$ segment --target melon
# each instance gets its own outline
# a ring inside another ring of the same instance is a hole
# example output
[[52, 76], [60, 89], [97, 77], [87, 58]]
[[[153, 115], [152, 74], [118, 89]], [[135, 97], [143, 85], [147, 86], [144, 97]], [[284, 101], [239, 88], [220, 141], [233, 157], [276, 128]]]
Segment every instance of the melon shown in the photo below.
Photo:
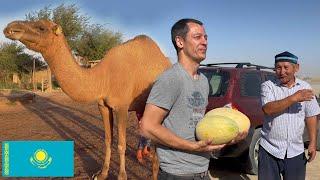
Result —
[[239, 132], [248, 132], [250, 127], [250, 121], [248, 117], [246, 115], [239, 111], [231, 108], [217, 108], [212, 110], [208, 112], [207, 112], [205, 116], [211, 116], [215, 115], [224, 116], [229, 118], [233, 120], [237, 123], [239, 128]]
[[198, 122], [197, 126], [196, 127], [196, 137], [200, 140], [212, 140], [212, 144], [218, 145], [219, 144], [224, 144], [229, 142], [235, 138], [238, 134], [239, 133], [239, 129], [237, 123], [228, 117], [216, 115], [211, 115], [213, 116], [206, 116]]

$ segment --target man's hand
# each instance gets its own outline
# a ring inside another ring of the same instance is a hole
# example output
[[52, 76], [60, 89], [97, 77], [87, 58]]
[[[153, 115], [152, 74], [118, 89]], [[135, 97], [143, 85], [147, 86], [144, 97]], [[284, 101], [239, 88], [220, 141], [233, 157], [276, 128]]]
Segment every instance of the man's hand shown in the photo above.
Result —
[[239, 132], [237, 136], [231, 141], [228, 143], [226, 144], [228, 145], [232, 145], [237, 143], [241, 141], [247, 137], [248, 133], [247, 131], [242, 131], [244, 132]]
[[309, 89], [304, 89], [297, 91], [294, 95], [293, 93], [294, 100], [297, 102], [309, 101], [313, 99], [314, 95], [313, 91]]
[[202, 152], [211, 152], [219, 150], [223, 148], [226, 144], [217, 145], [213, 145], [212, 142], [212, 140], [207, 140], [203, 141], [199, 141], [195, 142], [194, 146], [193, 151]]
[[308, 147], [308, 162], [310, 162], [314, 160], [316, 156], [316, 143], [313, 143], [311, 141]]

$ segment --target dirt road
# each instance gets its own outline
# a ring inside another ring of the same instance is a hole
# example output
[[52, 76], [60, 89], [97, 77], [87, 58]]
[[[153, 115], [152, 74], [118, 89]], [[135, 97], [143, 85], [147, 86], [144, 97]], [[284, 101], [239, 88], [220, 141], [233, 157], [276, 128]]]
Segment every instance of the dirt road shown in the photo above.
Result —
[[[74, 179], [88, 179], [94, 173], [99, 170], [103, 162], [104, 156], [104, 135], [103, 124], [96, 104], [83, 104], [75, 102], [68, 97], [64, 93], [58, 92], [47, 94], [43, 93], [36, 96], [36, 102], [24, 104], [14, 103], [8, 101], [0, 102], [0, 141], [9, 140], [64, 140], [71, 139], [75, 141], [75, 173]], [[149, 161], [144, 165], [138, 163], [135, 157], [136, 146], [138, 138], [137, 121], [133, 112], [128, 123], [127, 132], [126, 169], [128, 174], [128, 179], [151, 179], [151, 164]], [[239, 169], [235, 168], [233, 164], [225, 163], [217, 164], [212, 162], [211, 167], [216, 167], [211, 172], [213, 179], [233, 180], [242, 179], [257, 179], [257, 177], [239, 173]], [[112, 160], [110, 166], [109, 179], [116, 179], [118, 170], [119, 160], [117, 154], [117, 143], [116, 139], [117, 131], [115, 126], [114, 131], [114, 142], [112, 148]], [[320, 153], [316, 160], [312, 163], [308, 165], [307, 175], [307, 179], [316, 180], [320, 180]]]
[[[36, 102], [21, 105], [18, 103], [0, 103], [0, 141], [9, 140], [63, 140], [72, 139], [75, 143], [75, 179], [88, 179], [91, 175], [99, 170], [102, 165], [104, 157], [104, 135], [103, 124], [96, 104], [83, 104], [77, 103], [72, 100], [63, 93], [52, 93], [50, 94], [42, 94], [36, 97]], [[127, 128], [127, 136], [126, 165], [129, 179], [150, 179], [151, 175], [151, 164], [142, 165], [137, 162], [135, 154], [138, 136], [137, 127], [137, 121], [134, 114], [130, 114], [130, 121]], [[115, 126], [114, 131], [114, 142], [112, 148], [112, 160], [110, 164], [109, 179], [116, 179], [118, 172], [119, 159], [117, 155], [117, 143], [116, 139], [117, 131]]]

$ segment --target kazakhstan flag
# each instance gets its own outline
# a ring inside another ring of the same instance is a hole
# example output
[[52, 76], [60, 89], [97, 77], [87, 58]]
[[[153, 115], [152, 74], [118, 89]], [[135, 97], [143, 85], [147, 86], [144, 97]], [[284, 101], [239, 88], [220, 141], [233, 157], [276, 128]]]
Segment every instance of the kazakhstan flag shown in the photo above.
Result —
[[2, 176], [5, 177], [74, 177], [74, 141], [2, 141]]

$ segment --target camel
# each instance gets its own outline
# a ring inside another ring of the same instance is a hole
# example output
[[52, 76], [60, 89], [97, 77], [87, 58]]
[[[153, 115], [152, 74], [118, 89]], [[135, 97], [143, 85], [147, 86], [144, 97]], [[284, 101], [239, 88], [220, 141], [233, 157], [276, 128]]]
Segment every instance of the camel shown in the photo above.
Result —
[[141, 114], [143, 113], [146, 101], [152, 85], [158, 75], [171, 66], [171, 62], [166, 58], [154, 41], [145, 35], [141, 35], [109, 50], [99, 64], [89, 69], [83, 68], [76, 63], [59, 25], [47, 20], [41, 20], [37, 21], [15, 21], [8, 24], [4, 31], [5, 36], [10, 39], [20, 41], [33, 51], [40, 52], [48, 64], [59, 83], [60, 86], [65, 93], [74, 100], [80, 102], [97, 102], [104, 123], [105, 137], [105, 145], [106, 147], [103, 168], [96, 175], [93, 179], [107, 179], [111, 154], [112, 132], [114, 121], [118, 123], [118, 151], [120, 158], [118, 179], [127, 179], [125, 167], [126, 135], [126, 126], [128, 119], [128, 111], [135, 111]]

